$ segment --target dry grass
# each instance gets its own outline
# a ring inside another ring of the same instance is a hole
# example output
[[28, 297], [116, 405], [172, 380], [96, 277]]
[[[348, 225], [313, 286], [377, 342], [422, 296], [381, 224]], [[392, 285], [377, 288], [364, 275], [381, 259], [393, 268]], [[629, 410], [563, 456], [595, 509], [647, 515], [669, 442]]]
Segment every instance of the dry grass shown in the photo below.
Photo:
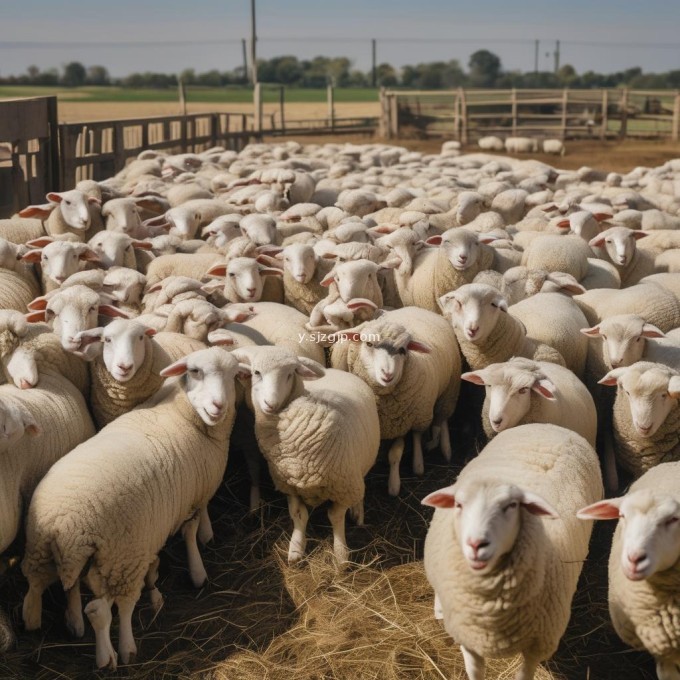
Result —
[[[248, 481], [238, 454], [230, 462], [226, 483], [210, 505], [217, 542], [203, 551], [210, 584], [199, 591], [192, 588], [187, 575], [183, 544], [175, 537], [163, 552], [159, 585], [167, 601], [155, 618], [144, 594], [132, 620], [139, 647], [138, 661], [113, 673], [100, 673], [101, 678], [235, 680], [326, 680], [464, 679], [461, 654], [432, 615], [432, 595], [422, 568], [422, 550], [430, 513], [419, 500], [432, 490], [451, 482], [463, 461], [447, 467], [436, 454], [430, 454], [424, 479], [405, 474], [401, 496], [395, 500], [386, 494], [388, 465], [381, 461], [367, 478], [366, 527], [348, 526], [348, 539], [356, 564], [338, 574], [329, 553], [331, 528], [323, 510], [313, 512], [309, 527], [309, 557], [296, 567], [288, 567], [284, 560], [290, 528], [285, 501], [269, 486], [264, 487], [265, 504], [258, 518], [247, 516]], [[556, 657], [537, 676], [537, 680], [622, 679], [654, 680], [651, 657], [624, 648], [610, 627], [606, 604], [606, 563], [611, 527], [598, 526], [575, 601], [571, 623]], [[43, 630], [37, 634], [19, 633], [19, 646], [0, 661], [0, 678], [32, 678], [36, 680], [91, 677], [94, 666], [94, 639], [89, 625], [84, 640], [71, 641], [63, 623], [64, 595], [56, 586], [45, 595]], [[0, 582], [0, 598], [17, 625], [25, 583], [16, 566]], [[488, 677], [510, 680], [518, 660], [494, 661]], [[459, 444], [459, 451], [473, 451], [473, 446]], [[405, 456], [404, 471], [411, 459]]]

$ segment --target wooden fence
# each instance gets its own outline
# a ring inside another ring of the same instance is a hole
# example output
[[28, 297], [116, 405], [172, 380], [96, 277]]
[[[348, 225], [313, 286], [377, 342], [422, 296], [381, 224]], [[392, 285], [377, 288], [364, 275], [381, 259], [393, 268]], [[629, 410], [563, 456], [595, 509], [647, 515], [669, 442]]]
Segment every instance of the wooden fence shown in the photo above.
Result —
[[465, 143], [472, 142], [485, 135], [542, 137], [620, 139], [633, 137], [668, 138], [677, 141], [680, 137], [680, 91], [647, 91], [623, 89], [564, 90], [473, 90], [460, 88], [448, 91], [407, 91], [381, 90], [381, 117], [380, 130], [383, 137], [394, 138], [405, 135], [430, 136], [447, 136]]

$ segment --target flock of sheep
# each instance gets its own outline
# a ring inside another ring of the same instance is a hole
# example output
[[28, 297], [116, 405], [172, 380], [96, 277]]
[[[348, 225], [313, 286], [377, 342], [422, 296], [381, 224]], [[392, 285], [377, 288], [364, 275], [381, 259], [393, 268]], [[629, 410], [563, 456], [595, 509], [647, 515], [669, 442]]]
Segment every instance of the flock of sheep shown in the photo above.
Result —
[[[198, 587], [208, 578], [198, 548], [213, 537], [207, 506], [223, 480], [229, 448], [245, 455], [251, 481], [250, 510], [260, 506], [259, 479], [265, 462], [277, 490], [286, 495], [293, 527], [287, 555], [291, 564], [305, 556], [308, 508], [327, 502], [337, 564], [348, 562], [345, 515], [363, 523], [365, 478], [386, 442], [389, 495], [400, 494], [400, 463], [410, 434], [413, 472], [423, 474], [427, 450], [438, 449], [447, 460], [462, 456], [448, 422], [456, 409], [491, 442], [463, 470], [456, 481], [422, 500], [436, 508], [425, 546], [425, 571], [434, 590], [434, 613], [461, 647], [470, 680], [483, 679], [485, 658], [522, 654], [521, 680], [531, 680], [538, 665], [552, 656], [565, 630], [594, 519], [620, 519], [611, 551], [609, 604], [614, 627], [624, 641], [655, 656], [659, 680], [680, 679], [680, 160], [619, 175], [590, 169], [563, 171], [542, 163], [477, 153], [464, 155], [450, 142], [435, 156], [386, 145], [306, 145], [288, 143], [173, 155], [146, 150], [115, 177], [102, 182], [86, 180], [0, 223], [0, 355], [5, 382], [1, 387], [0, 552], [25, 528], [23, 624], [28, 631], [40, 628], [43, 592], [58, 581], [67, 593], [66, 623], [76, 638], [85, 634], [84, 614], [95, 631], [97, 667], [128, 663], [136, 654], [131, 615], [144, 589], [157, 609], [164, 601], [156, 586], [160, 551], [170, 535], [182, 532], [191, 580]], [[109, 639], [114, 603], [119, 617], [118, 653]], [[93, 595], [83, 610], [82, 583]], [[633, 478], [629, 492], [615, 496]]]

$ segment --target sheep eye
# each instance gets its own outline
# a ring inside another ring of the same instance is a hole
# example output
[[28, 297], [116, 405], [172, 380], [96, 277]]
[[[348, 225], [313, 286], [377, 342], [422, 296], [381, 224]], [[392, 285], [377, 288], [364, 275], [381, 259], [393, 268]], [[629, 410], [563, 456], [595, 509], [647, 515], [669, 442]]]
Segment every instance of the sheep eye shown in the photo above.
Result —
[[65, 199], [64, 202], [67, 205], [71, 205], [71, 201]]
[[612, 240], [610, 239], [606, 239], [606, 243], [611, 244], [612, 242]]
[[454, 501], [454, 508], [457, 509], [462, 509], [462, 505], [460, 502], [456, 501]]
[[144, 336], [142, 335], [140, 335], [139, 338], [140, 341], [142, 341]]
[[607, 336], [603, 334], [601, 336], [603, 341], [606, 341], [607, 340]]
[[261, 372], [256, 370], [257, 371], [253, 371], [253, 375], [259, 377], [261, 376]]
[[231, 277], [235, 277], [235, 273], [229, 273], [230, 278]]
[[47, 255], [44, 255], [42, 256], [44, 261], [47, 261], [49, 259]]
[[196, 376], [200, 373], [199, 369], [195, 368], [189, 368], [188, 371], [191, 375]]
[[513, 501], [507, 505], [503, 508], [503, 511], [506, 512], [512, 509], [516, 509], [517, 508], [519, 504], [517, 501]]
[[494, 302], [491, 302], [491, 306], [495, 308], [499, 307], [498, 306], [498, 304]]
[[375, 343], [370, 342], [366, 342], [366, 346], [370, 348], [373, 348], [374, 344]]
[[680, 517], [674, 516], [664, 521], [664, 525], [668, 527], [669, 526], [671, 526], [679, 521], [680, 521]]
[[406, 348], [402, 347], [398, 349], [399, 354], [404, 355], [406, 354]]
[[636, 339], [636, 342], [640, 342], [642, 338], [642, 336], [638, 336]]
[[105, 337], [104, 340], [105, 343], [109, 343], [111, 342], [111, 338], [109, 337]]
[[130, 251], [132, 247], [133, 246], [129, 245], [126, 247], [126, 251]]
[[89, 308], [89, 312], [91, 313], [96, 311], [96, 307], [94, 306], [93, 306]]
[[524, 388], [520, 388], [518, 391], [519, 394], [524, 394], [528, 392], [528, 388], [526, 387], [522, 387]]

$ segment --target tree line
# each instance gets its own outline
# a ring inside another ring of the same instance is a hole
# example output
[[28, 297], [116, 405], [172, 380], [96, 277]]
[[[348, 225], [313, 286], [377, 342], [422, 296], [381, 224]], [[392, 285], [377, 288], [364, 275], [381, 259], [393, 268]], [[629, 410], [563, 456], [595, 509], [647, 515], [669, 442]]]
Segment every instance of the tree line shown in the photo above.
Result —
[[[378, 64], [374, 73], [354, 69], [349, 58], [319, 56], [309, 60], [302, 60], [290, 55], [258, 60], [258, 78], [260, 82], [307, 88], [318, 88], [333, 84], [338, 87], [366, 87], [379, 86], [427, 89], [441, 89], [457, 87], [510, 88], [543, 88], [566, 87], [574, 88], [627, 87], [642, 89], [680, 88], [680, 69], [661, 73], [645, 73], [638, 67], [604, 75], [591, 70], [580, 74], [569, 64], [563, 65], [558, 71], [526, 72], [503, 69], [500, 57], [487, 50], [478, 50], [470, 56], [466, 72], [458, 60], [439, 61], [408, 65], [398, 69], [387, 63]], [[247, 74], [242, 66], [228, 71], [212, 70], [200, 73], [188, 68], [179, 74], [133, 73], [123, 78], [112, 78], [105, 67], [97, 65], [86, 67], [79, 62], [71, 62], [59, 70], [54, 68], [44, 71], [35, 66], [30, 66], [24, 75], [0, 77], [0, 85], [34, 85], [75, 87], [84, 86], [117, 86], [129, 88], [152, 88], [163, 89], [176, 87], [180, 78], [187, 86], [220, 87], [248, 84]]]

